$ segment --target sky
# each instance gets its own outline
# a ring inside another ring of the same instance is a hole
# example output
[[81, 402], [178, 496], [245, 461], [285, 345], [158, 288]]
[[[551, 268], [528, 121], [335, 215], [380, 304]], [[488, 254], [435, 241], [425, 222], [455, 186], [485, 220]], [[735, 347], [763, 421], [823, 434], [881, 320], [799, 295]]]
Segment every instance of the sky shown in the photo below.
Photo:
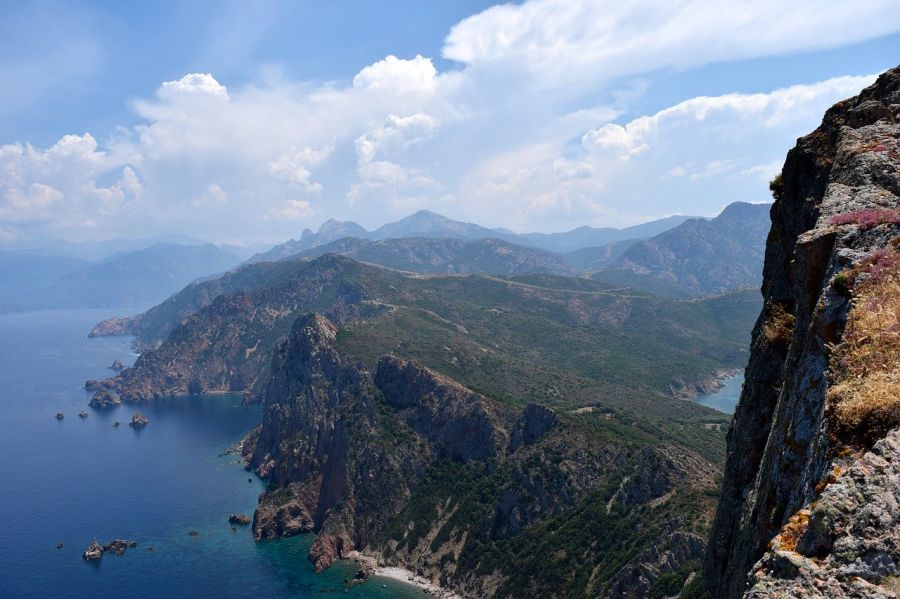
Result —
[[369, 229], [424, 208], [461, 220], [519, 231], [562, 231], [584, 225], [625, 226], [673, 214], [714, 215], [732, 201], [768, 202], [768, 184], [797, 138], [816, 128], [829, 105], [855, 94], [900, 60], [900, 25], [895, 0], [826, 1], [722, 0], [536, 0], [507, 4], [453, 0], [286, 2], [68, 2], [1, 0], [0, 9], [0, 245], [59, 238], [80, 240], [177, 234], [216, 242], [246, 244], [284, 241], [329, 219], [354, 220]]

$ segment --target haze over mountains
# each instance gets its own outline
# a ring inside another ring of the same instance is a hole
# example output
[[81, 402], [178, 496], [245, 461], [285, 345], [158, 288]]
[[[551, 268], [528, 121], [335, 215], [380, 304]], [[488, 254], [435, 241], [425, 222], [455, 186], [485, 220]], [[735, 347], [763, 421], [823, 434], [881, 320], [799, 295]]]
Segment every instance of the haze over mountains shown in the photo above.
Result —
[[[762, 265], [761, 249], [767, 221], [768, 205], [732, 204], [716, 219], [675, 216], [621, 229], [587, 226], [561, 233], [516, 233], [453, 220], [425, 210], [370, 231], [350, 221], [326, 221], [316, 234], [306, 229], [299, 240], [290, 240], [249, 258], [248, 263], [294, 259], [311, 259], [331, 252], [389, 268], [422, 273], [445, 274], [478, 273], [505, 276], [542, 273], [569, 276], [592, 276], [613, 284], [630, 286], [666, 296], [679, 297], [719, 293], [758, 284]], [[197, 243], [186, 239], [184, 243], [116, 240], [82, 243], [61, 241], [42, 248], [0, 250], [0, 311], [18, 311], [35, 309], [146, 306], [163, 300], [194, 280], [230, 270], [251, 252], [246, 248]]]
[[210, 244], [186, 245], [170, 243], [159, 243], [133, 251], [116, 253], [95, 262], [34, 251], [0, 251], [0, 310], [13, 311], [54, 308], [58, 309], [145, 306], [161, 301], [195, 279], [228, 270], [240, 262], [240, 256]]

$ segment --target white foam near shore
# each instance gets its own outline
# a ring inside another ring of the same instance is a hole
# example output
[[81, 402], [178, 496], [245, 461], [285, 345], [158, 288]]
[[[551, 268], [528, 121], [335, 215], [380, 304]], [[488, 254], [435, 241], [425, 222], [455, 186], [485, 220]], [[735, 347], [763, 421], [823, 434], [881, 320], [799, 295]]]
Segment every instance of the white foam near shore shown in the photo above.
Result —
[[444, 588], [405, 568], [394, 566], [379, 566], [376, 558], [354, 551], [346, 556], [351, 559], [355, 559], [364, 564], [373, 572], [375, 577], [384, 578], [401, 582], [415, 587], [435, 597], [442, 599], [462, 599], [460, 595], [451, 590]]

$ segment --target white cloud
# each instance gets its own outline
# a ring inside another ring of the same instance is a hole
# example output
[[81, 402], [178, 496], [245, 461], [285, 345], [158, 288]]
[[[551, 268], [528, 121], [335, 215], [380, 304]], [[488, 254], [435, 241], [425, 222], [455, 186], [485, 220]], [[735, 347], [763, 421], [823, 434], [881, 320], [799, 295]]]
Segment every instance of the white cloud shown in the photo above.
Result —
[[661, 4], [642, 0], [615, 4], [583, 0], [534, 0], [494, 7], [459, 23], [447, 36], [442, 54], [462, 64], [441, 73], [427, 56], [388, 56], [360, 69], [350, 82], [291, 81], [267, 71], [255, 83], [221, 82], [211, 73], [188, 73], [131, 102], [138, 124], [120, 128], [100, 145], [92, 134], [66, 135], [44, 150], [22, 142], [0, 145], [0, 228], [17, 236], [39, 231], [80, 235], [168, 232], [175, 226], [198, 237], [275, 241], [296, 235], [299, 226], [315, 226], [319, 218], [352, 218], [372, 227], [415, 207], [446, 209], [450, 216], [515, 228], [548, 230], [588, 224], [620, 224], [686, 210], [707, 213], [734, 199], [764, 199], [765, 179], [797, 136], [813, 129], [830, 103], [858, 92], [871, 77], [846, 77], [772, 91], [693, 98], [653, 113], [618, 122], [654, 84], [622, 78], [657, 70], [843, 44], [900, 28], [887, 1], [877, 0], [854, 6], [803, 0], [788, 6], [771, 0], [709, 4], [695, 0]]
[[417, 113], [406, 117], [400, 117], [396, 115], [388, 115], [383, 126], [358, 137], [355, 142], [356, 150], [360, 163], [365, 164], [369, 163], [380, 153], [402, 150], [424, 141], [431, 136], [438, 126], [438, 121], [429, 115], [422, 113]]
[[821, 2], [817, 0], [799, 0], [787, 3], [776, 0], [724, 0], [710, 4], [707, 0], [603, 2], [592, 0], [532, 0], [519, 4], [504, 4], [490, 8], [455, 25], [447, 36], [443, 50], [444, 57], [480, 68], [523, 69], [534, 84], [545, 87], [586, 86], [618, 77], [671, 67], [682, 68], [703, 64], [839, 46], [873, 38], [900, 30], [895, 0], [871, 0], [855, 3]]
[[184, 76], [180, 79], [176, 81], [168, 81], [163, 83], [157, 94], [161, 97], [170, 97], [178, 95], [204, 95], [228, 99], [228, 95], [226, 87], [222, 85], [209, 73], [192, 73]]
[[835, 100], [852, 95], [874, 80], [874, 76], [836, 77], [814, 85], [797, 85], [768, 93], [742, 94], [736, 93], [713, 97], [698, 97], [687, 100], [649, 116], [638, 117], [624, 125], [610, 124], [586, 133], [582, 138], [583, 146], [590, 152], [612, 151], [625, 158], [647, 151], [656, 143], [660, 130], [665, 127], [683, 127], [689, 135], [691, 128], [709, 128], [718, 125], [729, 127], [737, 131], [750, 122], [752, 127], [775, 128], [808, 118], [816, 118]]
[[268, 165], [271, 174], [289, 184], [297, 187], [309, 193], [316, 194], [322, 191], [323, 187], [320, 183], [312, 180], [312, 174], [309, 169], [323, 162], [332, 153], [332, 147], [319, 149], [305, 148], [295, 152], [290, 152], [279, 156]]
[[409, 60], [400, 59], [392, 54], [383, 59], [362, 69], [353, 79], [353, 87], [361, 89], [375, 91], [388, 91], [392, 93], [427, 93], [435, 90], [437, 72], [431, 60], [418, 55], [414, 58]]
[[277, 220], [298, 221], [310, 217], [314, 212], [309, 202], [304, 200], [287, 200], [280, 206], [272, 209], [264, 216], [268, 220]]

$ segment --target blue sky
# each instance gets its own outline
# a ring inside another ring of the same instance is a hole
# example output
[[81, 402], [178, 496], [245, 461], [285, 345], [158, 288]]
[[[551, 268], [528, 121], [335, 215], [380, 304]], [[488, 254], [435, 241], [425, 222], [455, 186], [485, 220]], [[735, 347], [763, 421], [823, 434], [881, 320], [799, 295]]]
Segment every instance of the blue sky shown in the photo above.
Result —
[[457, 218], [520, 230], [560, 230], [582, 225], [625, 225], [675, 213], [714, 214], [731, 200], [766, 201], [766, 182], [777, 170], [793, 140], [814, 128], [829, 105], [856, 92], [900, 58], [900, 23], [892, 2], [875, 0], [852, 3], [681, 0], [669, 3], [541, 0], [491, 7], [490, 2], [396, 2], [66, 3], [6, 1], [0, 8], [0, 243], [47, 237], [79, 239], [178, 233], [227, 242], [279, 241], [330, 218], [351, 219], [372, 227], [425, 207]]

